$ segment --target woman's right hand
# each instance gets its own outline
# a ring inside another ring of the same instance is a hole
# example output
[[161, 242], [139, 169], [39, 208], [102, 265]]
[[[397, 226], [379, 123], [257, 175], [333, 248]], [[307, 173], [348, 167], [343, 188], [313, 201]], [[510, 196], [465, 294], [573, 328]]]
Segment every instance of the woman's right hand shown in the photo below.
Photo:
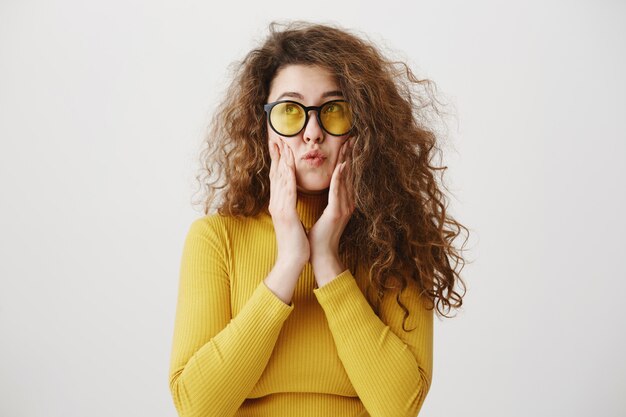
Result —
[[289, 146], [280, 138], [278, 142], [270, 141], [270, 148], [271, 163], [270, 172], [270, 197], [269, 210], [274, 226], [278, 249], [277, 263], [283, 263], [290, 266], [304, 266], [310, 257], [310, 249], [309, 242], [296, 210], [297, 193], [295, 169], [295, 158]]

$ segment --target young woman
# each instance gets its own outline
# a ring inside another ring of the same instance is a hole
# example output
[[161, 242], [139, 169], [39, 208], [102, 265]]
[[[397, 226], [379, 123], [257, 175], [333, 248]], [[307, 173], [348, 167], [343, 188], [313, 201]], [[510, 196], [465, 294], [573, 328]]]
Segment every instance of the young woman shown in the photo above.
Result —
[[[464, 261], [451, 243], [464, 227], [446, 214], [444, 197], [434, 178], [435, 167], [430, 164], [437, 137], [423, 122], [428, 94], [417, 95], [416, 87], [428, 86], [428, 80], [418, 80], [406, 65], [390, 62], [368, 41], [337, 27], [296, 22], [284, 27], [271, 24], [269, 37], [241, 61], [226, 97], [215, 116], [202, 155], [205, 216], [192, 223], [184, 245], [169, 380], [174, 403], [181, 416], [335, 416], [417, 416], [433, 381], [433, 307], [461, 307], [463, 297], [454, 290], [456, 283], [465, 286], [449, 260]], [[218, 194], [217, 212], [211, 213]]]

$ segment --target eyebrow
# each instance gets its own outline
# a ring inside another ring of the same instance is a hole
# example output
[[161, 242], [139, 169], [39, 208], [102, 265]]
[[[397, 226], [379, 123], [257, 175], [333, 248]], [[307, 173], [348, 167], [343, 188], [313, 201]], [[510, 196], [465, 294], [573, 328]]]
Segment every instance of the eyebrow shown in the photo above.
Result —
[[[282, 98], [287, 97], [298, 98], [303, 100], [304, 96], [300, 93], [291, 91], [288, 91], [283, 93], [275, 100], [277, 101], [281, 99]], [[328, 91], [323, 93], [321, 97], [324, 98], [330, 97], [337, 96], [343, 97], [343, 93], [341, 91], [337, 90], [332, 90], [334, 91]]]

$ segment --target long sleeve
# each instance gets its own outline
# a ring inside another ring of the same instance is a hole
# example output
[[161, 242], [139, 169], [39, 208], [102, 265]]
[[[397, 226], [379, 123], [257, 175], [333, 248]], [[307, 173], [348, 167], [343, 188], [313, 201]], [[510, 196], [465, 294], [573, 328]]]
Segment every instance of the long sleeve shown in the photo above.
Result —
[[180, 416], [185, 417], [233, 416], [244, 401], [261, 376], [270, 358], [283, 324], [294, 308], [293, 304], [288, 305], [274, 295], [259, 276], [260, 282], [247, 302], [235, 317], [231, 317], [229, 265], [230, 256], [227, 249], [225, 228], [217, 215], [194, 221], [187, 235], [183, 249], [169, 377], [169, 385], [175, 406]]
[[414, 282], [410, 284], [400, 299], [410, 312], [405, 328], [413, 331], [406, 332], [402, 329], [403, 311], [396, 301], [395, 296], [385, 295], [381, 304], [381, 319], [376, 315], [358, 286], [351, 272], [348, 268], [324, 286], [314, 289], [314, 293], [326, 316], [340, 358], [351, 382], [371, 417], [414, 417], [418, 415], [430, 387], [432, 378], [433, 332], [433, 311], [426, 309]]

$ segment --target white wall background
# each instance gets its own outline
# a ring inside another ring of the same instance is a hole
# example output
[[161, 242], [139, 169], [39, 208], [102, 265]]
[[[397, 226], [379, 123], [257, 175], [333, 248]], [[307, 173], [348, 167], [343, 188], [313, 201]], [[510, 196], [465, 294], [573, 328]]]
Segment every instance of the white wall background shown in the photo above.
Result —
[[472, 229], [470, 264], [462, 271], [469, 287], [462, 312], [454, 319], [436, 322], [434, 381], [421, 415], [431, 417], [468, 416], [626, 416], [626, 345], [623, 302], [626, 274], [622, 267], [625, 231], [626, 81], [626, 4], [620, 1], [533, 1], [529, 2], [465, 1], [363, 2], [342, 0], [306, 2], [110, 1], [0, 1], [0, 415], [10, 417], [176, 416], [168, 388], [168, 367], [183, 239], [192, 220], [201, 215], [190, 207], [200, 143], [211, 110], [225, 88], [228, 65], [257, 44], [272, 19], [297, 18], [337, 24], [361, 31], [405, 57], [420, 76], [432, 78], [456, 115], [449, 128], [446, 178], [453, 194], [451, 208], [457, 219]]

